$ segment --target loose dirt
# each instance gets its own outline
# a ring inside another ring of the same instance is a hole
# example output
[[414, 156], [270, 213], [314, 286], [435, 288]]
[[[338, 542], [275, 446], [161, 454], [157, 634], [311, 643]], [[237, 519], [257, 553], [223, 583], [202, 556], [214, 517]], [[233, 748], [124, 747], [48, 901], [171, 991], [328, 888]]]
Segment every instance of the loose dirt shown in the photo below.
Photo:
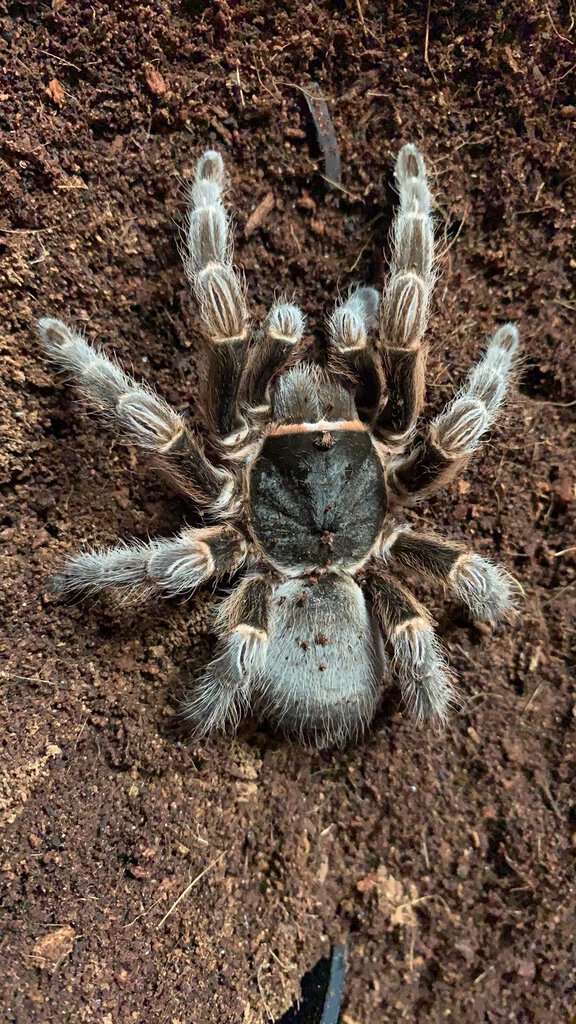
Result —
[[[101, 2], [11, 2], [2, 23], [0, 231], [3, 375], [1, 482], [3, 490], [2, 844], [3, 924], [0, 948], [4, 1020], [20, 1023], [66, 1021], [106, 1024], [260, 1024], [286, 1009], [304, 971], [345, 935], [351, 947], [344, 1024], [387, 1022], [571, 1022], [576, 1011], [575, 925], [574, 460], [574, 79], [573, 19], [566, 2], [297, 3]], [[228, 160], [236, 212], [238, 262], [244, 267], [254, 312], [259, 317], [280, 290], [298, 297], [316, 330], [338, 291], [357, 281], [380, 282], [394, 201], [390, 167], [400, 144], [411, 139], [422, 146], [435, 179], [441, 266], [430, 331], [429, 414], [448, 400], [496, 324], [511, 318], [521, 326], [524, 363], [516, 397], [464, 479], [420, 509], [414, 519], [498, 559], [519, 578], [526, 593], [518, 622], [494, 630], [478, 627], [436, 590], [418, 587], [436, 617], [466, 702], [444, 735], [412, 725], [400, 712], [398, 692], [389, 688], [372, 734], [358, 747], [321, 754], [290, 745], [266, 727], [247, 723], [238, 735], [187, 747], [166, 728], [183, 683], [210, 657], [212, 593], [131, 611], [104, 599], [68, 607], [46, 593], [46, 576], [83, 544], [170, 533], [195, 514], [83, 408], [44, 363], [33, 323], [40, 314], [67, 318], [154, 384], [175, 407], [196, 410], [198, 328], [176, 248], [185, 179], [204, 147], [219, 147]], [[302, 90], [314, 80], [326, 97], [341, 153], [342, 187], [326, 188], [323, 161]]]

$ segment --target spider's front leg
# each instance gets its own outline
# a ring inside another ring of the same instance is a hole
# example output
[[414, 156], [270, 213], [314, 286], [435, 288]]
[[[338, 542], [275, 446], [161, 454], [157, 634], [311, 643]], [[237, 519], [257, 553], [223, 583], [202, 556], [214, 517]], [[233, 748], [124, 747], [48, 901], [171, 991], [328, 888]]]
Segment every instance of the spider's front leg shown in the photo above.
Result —
[[328, 321], [328, 335], [332, 348], [337, 354], [338, 360], [357, 381], [355, 400], [357, 408], [362, 419], [371, 422], [376, 414], [385, 390], [385, 384], [382, 369], [376, 352], [369, 339], [370, 330], [377, 324], [380, 299], [378, 292], [373, 288], [362, 286], [352, 291], [344, 301], [337, 304]]
[[208, 342], [207, 392], [204, 404], [213, 433], [224, 443], [234, 443], [247, 427], [238, 399], [239, 384], [245, 361], [249, 335], [249, 318], [243, 285], [233, 266], [233, 253], [227, 212], [222, 201], [226, 178], [223, 160], [219, 153], [209, 150], [198, 160], [194, 181], [189, 193], [190, 205], [187, 224], [184, 266], [195, 293]]
[[502, 619], [514, 609], [514, 599], [519, 590], [518, 584], [502, 567], [483, 557], [437, 537], [413, 531], [409, 526], [399, 526], [384, 541], [379, 556], [387, 562], [392, 560], [448, 587], [456, 597], [466, 605], [475, 619], [482, 621], [495, 622]]
[[398, 155], [395, 171], [399, 189], [400, 206], [393, 225], [393, 247], [390, 276], [384, 295], [380, 325], [383, 369], [386, 382], [387, 396], [378, 414], [374, 427], [377, 437], [389, 445], [400, 448], [413, 429], [423, 403], [427, 346], [423, 341], [429, 303], [433, 285], [434, 234], [430, 212], [431, 200], [423, 157], [414, 145], [405, 145]]
[[54, 592], [68, 595], [91, 594], [107, 589], [117, 590], [126, 600], [141, 600], [154, 594], [164, 597], [188, 596], [200, 585], [209, 579], [231, 573], [237, 570], [246, 557], [246, 543], [240, 533], [231, 527], [224, 526], [201, 529], [187, 529], [170, 539], [156, 539], [147, 543], [122, 544], [111, 548], [82, 552], [65, 563], [59, 573], [52, 578], [51, 585]]
[[206, 735], [213, 730], [234, 729], [243, 715], [249, 711], [253, 687], [263, 676], [268, 645], [268, 632], [270, 616], [270, 603], [273, 587], [270, 579], [262, 575], [254, 575], [244, 579], [219, 609], [216, 626], [221, 639], [217, 657], [207, 668], [195, 685], [193, 692], [183, 703], [182, 718], [186, 728], [195, 736]]
[[297, 306], [283, 302], [273, 305], [263, 328], [249, 345], [249, 318], [243, 287], [233, 267], [229, 221], [222, 199], [226, 178], [222, 156], [214, 151], [208, 151], [199, 159], [190, 195], [190, 208], [187, 226], [185, 268], [196, 295], [209, 346], [206, 408], [213, 431], [225, 443], [234, 444], [246, 429], [246, 423], [263, 418], [269, 407], [269, 387], [271, 380], [301, 340], [304, 332], [304, 318]]
[[513, 324], [505, 324], [494, 334], [482, 359], [471, 371], [463, 387], [449, 406], [431, 423], [425, 436], [408, 455], [400, 457], [390, 465], [388, 480], [390, 493], [401, 503], [407, 504], [427, 496], [446, 484], [465, 466], [480, 443], [482, 436], [492, 424], [505, 397], [511, 369], [519, 341], [518, 331]]
[[233, 476], [225, 470], [213, 467], [206, 457], [199, 441], [190, 430], [184, 418], [148, 387], [133, 380], [117, 364], [86, 342], [84, 338], [56, 319], [46, 318], [39, 321], [40, 335], [50, 359], [71, 378], [90, 403], [119, 427], [125, 439], [149, 451], [162, 470], [170, 477], [177, 487], [200, 507], [208, 511], [218, 512], [230, 507], [235, 485]]
[[275, 376], [297, 350], [304, 334], [305, 318], [299, 307], [289, 303], [277, 303], [271, 309], [262, 330], [257, 333], [253, 343], [247, 354], [246, 362], [239, 386], [239, 402], [250, 422], [265, 420], [270, 408], [270, 392], [272, 382]]
[[452, 683], [444, 655], [434, 632], [429, 615], [410, 593], [387, 574], [383, 565], [376, 563], [369, 572], [367, 578], [367, 587], [377, 619], [385, 637], [389, 642], [393, 653], [393, 668], [399, 680], [402, 695], [411, 713], [418, 720], [433, 717], [445, 722], [451, 707], [458, 703], [457, 695]]

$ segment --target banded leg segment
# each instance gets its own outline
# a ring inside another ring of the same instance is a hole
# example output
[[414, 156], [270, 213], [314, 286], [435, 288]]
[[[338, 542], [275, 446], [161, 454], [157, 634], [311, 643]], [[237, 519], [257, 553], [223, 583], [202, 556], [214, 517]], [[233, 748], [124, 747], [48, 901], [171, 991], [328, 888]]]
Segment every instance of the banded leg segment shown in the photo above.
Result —
[[513, 610], [515, 593], [519, 590], [513, 579], [504, 569], [489, 560], [442, 539], [400, 527], [385, 542], [380, 556], [388, 560], [393, 560], [427, 577], [446, 585], [458, 599], [467, 606], [475, 619], [490, 622], [498, 621]]
[[228, 215], [221, 199], [226, 183], [224, 165], [221, 155], [214, 151], [207, 151], [197, 163], [194, 181], [189, 193], [190, 207], [187, 223], [185, 269], [194, 290], [209, 345], [207, 375], [208, 387], [206, 409], [214, 431], [223, 437], [242, 429], [245, 425], [237, 404], [237, 390], [243, 366], [249, 325], [249, 318], [243, 286], [233, 267]]
[[270, 407], [270, 387], [275, 376], [297, 348], [302, 340], [305, 327], [305, 316], [298, 307], [289, 303], [278, 303], [272, 307], [262, 331], [258, 333], [247, 355], [245, 368], [240, 383], [240, 403], [250, 421], [264, 418], [268, 414]]
[[357, 382], [356, 405], [363, 419], [371, 421], [380, 406], [385, 389], [383, 374], [375, 350], [369, 343], [369, 333], [377, 322], [380, 299], [377, 290], [367, 287], [359, 287], [350, 294], [346, 300], [337, 305], [328, 321], [328, 334], [330, 342], [344, 366]]
[[234, 572], [241, 564], [246, 556], [247, 546], [241, 534], [232, 528], [223, 526], [203, 529], [186, 529], [174, 538], [153, 540], [148, 543], [123, 544], [107, 549], [83, 552], [69, 560], [52, 580], [52, 588], [56, 593], [77, 595], [81, 593], [92, 594], [105, 589], [116, 589], [128, 600], [138, 600], [154, 594], [164, 597], [187, 596], [208, 579]]
[[391, 464], [388, 479], [390, 490], [403, 503], [418, 501], [448, 483], [466, 464], [479, 445], [482, 437], [494, 421], [506, 394], [510, 372], [519, 341], [518, 331], [514, 325], [506, 324], [495, 333], [482, 360], [472, 369], [463, 387], [454, 400], [430, 425], [428, 432], [412, 452]]
[[387, 388], [387, 398], [377, 418], [376, 429], [379, 438], [389, 444], [401, 445], [413, 428], [423, 403], [427, 347], [422, 340], [426, 325], [428, 308], [434, 281], [433, 263], [434, 255], [433, 225], [430, 213], [431, 198], [427, 182], [424, 160], [415, 146], [406, 144], [398, 155], [395, 171], [399, 189], [400, 204], [393, 228], [393, 247], [390, 277], [384, 295], [381, 322], [382, 359]]
[[215, 729], [235, 728], [243, 714], [249, 711], [253, 687], [263, 675], [268, 645], [268, 630], [270, 618], [270, 604], [273, 588], [269, 578], [260, 574], [245, 578], [219, 609], [216, 626], [221, 637], [219, 653], [198, 681], [193, 692], [184, 703], [182, 714], [187, 726], [195, 736], [205, 735]]
[[120, 428], [125, 439], [138, 445], [153, 454], [160, 467], [174, 482], [177, 487], [201, 507], [215, 511], [223, 510], [232, 500], [234, 479], [230, 473], [211, 465], [183, 417], [148, 387], [133, 380], [114, 362], [58, 320], [47, 318], [39, 321], [40, 335], [49, 356], [59, 369], [67, 373], [89, 402]]
[[389, 576], [379, 565], [369, 575], [367, 581], [368, 590], [376, 616], [393, 652], [393, 667], [398, 677], [403, 697], [411, 714], [418, 721], [433, 716], [442, 721], [446, 720], [450, 707], [457, 704], [457, 698], [442, 650], [433, 630], [428, 613], [409, 592]]

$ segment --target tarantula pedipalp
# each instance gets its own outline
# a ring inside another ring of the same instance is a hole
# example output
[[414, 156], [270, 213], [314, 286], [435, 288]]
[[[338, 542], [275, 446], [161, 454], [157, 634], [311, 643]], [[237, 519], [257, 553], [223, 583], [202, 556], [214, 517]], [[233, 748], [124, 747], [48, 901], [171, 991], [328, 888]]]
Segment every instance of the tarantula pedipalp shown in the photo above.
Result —
[[[304, 316], [296, 306], [283, 302], [273, 306], [261, 331], [252, 332], [243, 288], [233, 266], [228, 218], [221, 199], [226, 184], [222, 156], [209, 150], [199, 161], [191, 190], [184, 263], [199, 305], [209, 360], [207, 415], [212, 437], [206, 449], [185, 418], [57, 319], [40, 320], [40, 333], [50, 358], [75, 381], [87, 399], [109, 417], [126, 438], [152, 453], [158, 464], [214, 525], [184, 530], [176, 537], [89, 551], [70, 559], [53, 581], [56, 591], [75, 594], [114, 588], [136, 601], [151, 593], [163, 596], [189, 595], [204, 581], [241, 571], [240, 580], [216, 613], [219, 655], [198, 679], [183, 712], [195, 735], [234, 725], [250, 708], [320, 745], [344, 742], [371, 722], [382, 683], [390, 667], [396, 671], [406, 703], [415, 716], [445, 718], [456, 694], [428, 613], [393, 575], [395, 562], [443, 583], [481, 620], [496, 621], [511, 609], [514, 584], [502, 568], [441, 539], [414, 531], [393, 513], [444, 486], [464, 467], [501, 405], [519, 338], [511, 323], [499, 328], [453, 402], [419, 435], [413, 436], [423, 400], [426, 345], [423, 338], [434, 275], [431, 203], [423, 158], [413, 145], [405, 145], [395, 163], [400, 202], [394, 226], [392, 267], [381, 305], [376, 290], [362, 286], [337, 305], [328, 322], [327, 357], [323, 365], [310, 361], [303, 346]], [[379, 342], [369, 338], [379, 324]]]

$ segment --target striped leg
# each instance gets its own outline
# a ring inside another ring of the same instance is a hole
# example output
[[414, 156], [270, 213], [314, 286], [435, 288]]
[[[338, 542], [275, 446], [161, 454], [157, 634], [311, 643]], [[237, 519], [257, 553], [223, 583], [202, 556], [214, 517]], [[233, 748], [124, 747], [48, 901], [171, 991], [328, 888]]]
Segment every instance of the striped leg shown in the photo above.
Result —
[[429, 615], [410, 593], [389, 576], [379, 565], [367, 577], [368, 592], [384, 635], [392, 647], [394, 669], [398, 677], [403, 697], [411, 713], [417, 721], [434, 716], [441, 721], [446, 720], [450, 707], [457, 704], [457, 697], [451, 681], [444, 656], [431, 624]]
[[434, 281], [433, 265], [434, 251], [433, 223], [430, 214], [431, 200], [423, 158], [415, 146], [406, 144], [398, 155], [395, 171], [399, 189], [400, 205], [393, 227], [393, 250], [390, 276], [384, 295], [381, 322], [382, 358], [387, 387], [387, 399], [377, 418], [376, 435], [386, 443], [401, 447], [413, 429], [423, 403], [427, 346], [422, 340], [426, 326], [428, 306]]
[[385, 541], [380, 554], [384, 559], [397, 562], [421, 574], [446, 585], [458, 599], [466, 605], [475, 619], [483, 621], [494, 622], [503, 618], [514, 608], [514, 599], [519, 587], [504, 569], [485, 558], [463, 549], [459, 546], [436, 537], [418, 533], [407, 526], [396, 529]]
[[268, 414], [270, 407], [270, 388], [274, 378], [298, 347], [304, 334], [305, 318], [298, 306], [287, 303], [279, 303], [272, 307], [262, 331], [258, 333], [248, 353], [240, 385], [240, 403], [250, 421], [261, 420]]
[[196, 736], [206, 735], [213, 730], [221, 730], [227, 727], [235, 728], [243, 714], [248, 713], [253, 686], [262, 677], [267, 653], [269, 613], [272, 585], [268, 578], [258, 575], [245, 578], [221, 607], [218, 615], [217, 626], [221, 639], [219, 655], [208, 667], [183, 705], [182, 718], [186, 727]]
[[377, 324], [380, 299], [377, 290], [367, 287], [359, 287], [349, 295], [345, 301], [337, 305], [328, 321], [328, 334], [330, 342], [347, 371], [357, 380], [356, 405], [362, 418], [369, 421], [373, 419], [380, 405], [385, 388], [383, 376], [376, 351], [369, 343], [369, 331]]
[[225, 442], [228, 435], [233, 442], [245, 426], [237, 401], [238, 387], [244, 361], [249, 329], [249, 319], [243, 286], [232, 265], [232, 246], [229, 233], [229, 218], [221, 199], [227, 181], [221, 154], [209, 150], [198, 160], [194, 181], [189, 193], [190, 207], [187, 223], [185, 269], [195, 292], [208, 343], [207, 392], [205, 407], [212, 429]]
[[67, 562], [52, 580], [52, 590], [62, 594], [92, 594], [105, 589], [118, 590], [126, 600], [138, 600], [155, 594], [164, 597], [187, 596], [208, 579], [233, 572], [239, 567], [246, 555], [246, 543], [240, 534], [231, 527], [222, 526], [203, 529], [187, 529], [171, 539], [159, 539], [144, 543], [123, 544], [98, 551], [92, 550], [78, 554]]
[[505, 397], [514, 356], [519, 342], [518, 332], [514, 325], [506, 324], [495, 333], [482, 360], [472, 369], [463, 387], [454, 400], [431, 424], [422, 441], [405, 457], [399, 457], [390, 467], [388, 482], [391, 493], [403, 504], [420, 500], [446, 484], [465, 466], [480, 443], [482, 436], [492, 424]]
[[173, 480], [176, 486], [202, 508], [215, 512], [227, 509], [233, 497], [234, 479], [227, 471], [213, 467], [205, 456], [200, 444], [188, 427], [184, 419], [148, 387], [133, 380], [115, 363], [58, 320], [46, 318], [39, 322], [40, 335], [49, 356], [57, 367], [68, 374], [88, 401], [119, 427], [125, 439], [151, 452], [162, 470]]

